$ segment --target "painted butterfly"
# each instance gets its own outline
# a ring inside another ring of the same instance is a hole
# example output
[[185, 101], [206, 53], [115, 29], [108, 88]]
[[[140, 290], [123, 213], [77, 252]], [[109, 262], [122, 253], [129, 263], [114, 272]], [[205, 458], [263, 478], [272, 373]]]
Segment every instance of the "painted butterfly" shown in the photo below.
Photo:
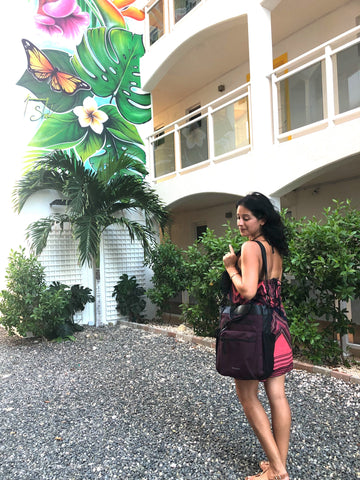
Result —
[[52, 90], [56, 92], [62, 92], [66, 94], [71, 95], [82, 89], [87, 90], [91, 89], [90, 85], [74, 75], [60, 71], [55, 67], [52, 64], [45, 54], [27, 39], [21, 39], [27, 56], [28, 64], [28, 70], [38, 81], [47, 82], [49, 83]]

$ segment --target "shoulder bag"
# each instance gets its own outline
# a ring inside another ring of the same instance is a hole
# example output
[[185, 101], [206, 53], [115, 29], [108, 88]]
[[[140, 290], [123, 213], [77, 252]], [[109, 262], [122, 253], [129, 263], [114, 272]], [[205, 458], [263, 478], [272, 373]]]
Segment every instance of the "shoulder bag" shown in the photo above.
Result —
[[[227, 306], [221, 309], [220, 322], [216, 337], [216, 369], [222, 375], [240, 379], [248, 380], [252, 379], [263, 380], [267, 378], [272, 374], [274, 365], [274, 357], [275, 335], [271, 333], [272, 311], [271, 306], [251, 303]], [[267, 279], [267, 267], [266, 252], [262, 243], [257, 241], [261, 249], [265, 279]]]

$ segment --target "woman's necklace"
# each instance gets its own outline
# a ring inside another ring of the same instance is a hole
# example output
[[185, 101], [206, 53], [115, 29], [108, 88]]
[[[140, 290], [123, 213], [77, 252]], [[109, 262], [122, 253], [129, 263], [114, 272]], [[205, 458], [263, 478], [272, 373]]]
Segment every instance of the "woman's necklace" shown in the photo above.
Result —
[[252, 241], [254, 241], [258, 238], [264, 235], [261, 233], [259, 234], [252, 239]]

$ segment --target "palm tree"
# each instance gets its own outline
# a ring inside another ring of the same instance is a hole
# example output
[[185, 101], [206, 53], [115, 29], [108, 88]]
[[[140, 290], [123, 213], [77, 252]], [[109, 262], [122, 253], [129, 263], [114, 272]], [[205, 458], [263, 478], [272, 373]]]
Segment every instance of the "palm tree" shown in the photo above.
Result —
[[[52, 227], [57, 223], [62, 229], [65, 222], [69, 222], [73, 236], [78, 242], [79, 261], [82, 266], [86, 262], [94, 268], [99, 249], [102, 232], [110, 225], [115, 224], [126, 227], [132, 240], [136, 238], [141, 242], [146, 255], [155, 239], [153, 227], [157, 222], [163, 230], [168, 220], [168, 212], [156, 193], [141, 177], [147, 172], [141, 162], [124, 155], [120, 158], [113, 160], [95, 172], [85, 167], [82, 161], [73, 154], [69, 155], [65, 151], [57, 150], [36, 160], [29, 171], [17, 182], [14, 192], [14, 206], [19, 213], [30, 196], [39, 191], [49, 189], [59, 191], [66, 205], [65, 214], [54, 214], [31, 223], [27, 229], [27, 236], [35, 253], [40, 254], [45, 247]], [[129, 219], [123, 214], [133, 210], [141, 210], [144, 215], [144, 224]]]

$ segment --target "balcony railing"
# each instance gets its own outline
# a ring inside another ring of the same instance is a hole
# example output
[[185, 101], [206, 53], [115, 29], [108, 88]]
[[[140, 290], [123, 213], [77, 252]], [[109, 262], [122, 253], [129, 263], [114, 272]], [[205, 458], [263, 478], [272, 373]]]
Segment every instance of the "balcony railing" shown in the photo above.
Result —
[[272, 81], [274, 124], [274, 137], [277, 142], [286, 140], [339, 123], [352, 116], [360, 116], [360, 40], [359, 35], [360, 27], [356, 27], [308, 52], [275, 69], [271, 76]]
[[157, 178], [174, 174], [180, 174], [191, 169], [200, 167], [211, 162], [216, 162], [248, 151], [250, 147], [249, 96], [249, 84], [245, 84], [211, 103], [158, 130], [150, 137], [151, 149], [153, 159], [152, 163], [154, 167], [153, 176]]
[[[356, 118], [360, 118], [360, 36], [360, 27], [356, 27], [274, 70], [269, 76], [272, 84], [274, 139], [275, 143], [285, 141]], [[250, 151], [251, 99], [250, 94], [251, 84], [247, 83], [211, 103], [156, 131], [150, 138], [152, 161], [152, 175], [158, 181], [244, 153]]]
[[205, 0], [151, 0], [146, 7], [147, 29], [147, 45], [150, 46], [153, 44], [166, 33], [172, 31], [174, 25], [178, 22], [198, 5]]

